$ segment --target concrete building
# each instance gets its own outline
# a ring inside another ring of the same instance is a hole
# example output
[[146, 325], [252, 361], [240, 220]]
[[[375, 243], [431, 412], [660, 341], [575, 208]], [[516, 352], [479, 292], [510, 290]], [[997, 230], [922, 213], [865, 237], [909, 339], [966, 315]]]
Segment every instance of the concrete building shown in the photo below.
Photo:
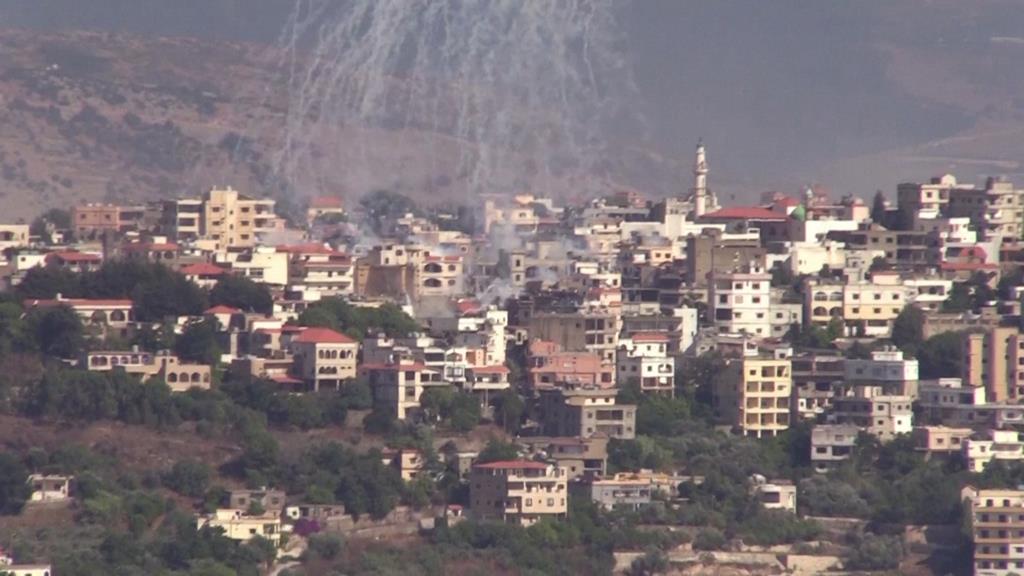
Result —
[[920, 381], [918, 385], [918, 396], [917, 403], [923, 422], [936, 424], [951, 421], [959, 411], [977, 406], [982, 406], [987, 403], [985, 388], [978, 386], [964, 386], [962, 380], [958, 378], [943, 378], [941, 379]]
[[528, 356], [528, 386], [533, 390], [556, 386], [611, 387], [615, 385], [615, 367], [606, 364], [600, 355], [588, 352], [574, 352], [566, 351], [558, 344], [541, 340], [534, 340], [529, 343]]
[[21, 248], [28, 247], [30, 242], [30, 226], [26, 224], [4, 224], [0, 226], [0, 252], [12, 248]]
[[603, 509], [609, 511], [618, 510], [635, 511], [651, 504], [654, 490], [652, 484], [651, 479], [628, 473], [620, 473], [607, 478], [586, 477], [570, 485], [570, 491], [592, 501]]
[[89, 238], [106, 233], [116, 234], [139, 229], [145, 214], [145, 208], [141, 206], [124, 206], [109, 204], [88, 203], [83, 205], [78, 205], [71, 208], [71, 228], [76, 238], [81, 239]]
[[852, 454], [860, 431], [859, 427], [851, 425], [830, 425], [824, 424], [813, 426], [811, 433], [811, 462], [816, 472], [823, 473], [833, 468], [843, 461], [849, 459]]
[[844, 381], [844, 357], [837, 352], [825, 353], [814, 352], [796, 355], [791, 358], [794, 395], [794, 415], [811, 421], [821, 417], [830, 409], [833, 400]]
[[913, 423], [912, 398], [908, 396], [883, 395], [880, 388], [865, 387], [856, 389], [854, 396], [839, 397], [834, 400], [833, 410], [829, 415], [829, 420], [834, 423], [855, 425], [885, 442], [891, 440], [900, 434], [908, 434], [912, 431]]
[[420, 399], [425, 390], [434, 386], [449, 386], [443, 380], [441, 372], [429, 368], [423, 363], [407, 358], [398, 358], [386, 363], [378, 364], [365, 364], [360, 366], [360, 372], [367, 375], [373, 394], [374, 404], [387, 410], [396, 419], [403, 420], [420, 410]]
[[306, 328], [290, 339], [289, 348], [294, 356], [294, 368], [293, 375], [303, 381], [307, 390], [318, 391], [322, 388], [327, 389], [340, 390], [344, 380], [354, 379], [357, 375], [357, 358], [359, 346], [356, 341], [338, 332], [325, 328]]
[[530, 318], [527, 329], [531, 338], [552, 342], [559, 345], [564, 350], [574, 352], [586, 351], [599, 355], [604, 363], [614, 366], [619, 334], [621, 330], [621, 316], [611, 310], [598, 308], [591, 310], [581, 310], [574, 313], [537, 313]]
[[768, 480], [762, 475], [756, 474], [751, 477], [751, 491], [758, 499], [765, 509], [780, 509], [795, 513], [797, 508], [797, 486], [787, 480]]
[[29, 502], [34, 503], [48, 503], [65, 502], [71, 499], [70, 485], [74, 477], [62, 475], [53, 475], [33, 474], [28, 477], [28, 481], [30, 492]]
[[1021, 226], [1024, 221], [1024, 190], [1015, 189], [1012, 183], [1004, 180], [989, 177], [984, 188], [958, 188], [951, 193], [949, 205], [949, 215], [955, 217], [968, 217], [982, 236], [981, 240], [1001, 239], [1016, 240], [1021, 238]]
[[973, 563], [975, 576], [1009, 576], [1024, 572], [1024, 530], [1021, 530], [1021, 520], [1024, 516], [1024, 490], [976, 489], [968, 485], [962, 492], [963, 499], [970, 504], [972, 535], [974, 554]]
[[713, 271], [709, 278], [709, 317], [720, 331], [727, 333], [746, 333], [750, 335], [768, 337], [771, 333], [771, 275], [765, 272], [763, 268], [756, 264], [750, 264], [738, 272], [722, 273]]
[[790, 360], [760, 357], [748, 357], [730, 361], [721, 377], [715, 381], [712, 400], [715, 416], [720, 423], [729, 425], [744, 435], [755, 437], [772, 437], [789, 428], [791, 415], [792, 369]]
[[143, 381], [153, 377], [161, 377], [173, 392], [183, 392], [192, 388], [209, 389], [212, 381], [210, 365], [184, 362], [175, 355], [168, 352], [149, 353], [135, 348], [131, 350], [113, 351], [96, 350], [87, 352], [82, 359], [82, 366], [89, 371], [102, 372], [120, 370], [140, 377]]
[[846, 386], [861, 386], [865, 385], [881, 387], [885, 394], [917, 397], [919, 360], [904, 358], [903, 352], [893, 347], [887, 349], [872, 351], [870, 359], [847, 359], [844, 363], [844, 378]]
[[586, 438], [599, 435], [609, 438], [626, 439], [634, 439], [635, 433], [636, 405], [616, 404], [617, 389], [578, 389], [551, 389], [541, 391], [539, 403], [541, 424], [545, 435], [552, 436], [582, 437]]
[[980, 333], [970, 333], [963, 336], [963, 352], [962, 375], [965, 385], [985, 388], [988, 401], [996, 403], [1005, 402], [1020, 402], [1024, 395], [1024, 338], [1016, 327], [995, 327]]
[[669, 336], [664, 333], [635, 333], [629, 338], [620, 339], [620, 344], [617, 361], [617, 381], [621, 387], [634, 381], [639, 385], [642, 392], [673, 397], [674, 391], [675, 359], [668, 355]]
[[518, 439], [520, 444], [525, 445], [530, 453], [546, 461], [553, 461], [566, 472], [567, 480], [571, 481], [582, 476], [590, 476], [603, 477], [607, 472], [607, 453], [608, 438], [600, 437], [583, 438], [579, 437], [526, 437]]
[[229, 492], [229, 508], [246, 511], [255, 506], [266, 511], [279, 513], [285, 508], [286, 502], [286, 494], [283, 490], [262, 488], [263, 489], [234, 489]]
[[973, 429], [943, 426], [914, 426], [912, 433], [912, 439], [915, 450], [927, 453], [929, 455], [941, 455], [960, 454], [965, 441], [974, 433]]
[[474, 465], [470, 474], [470, 511], [476, 518], [484, 520], [496, 520], [528, 526], [543, 518], [565, 518], [568, 508], [568, 495], [566, 475], [564, 470], [555, 465], [531, 461], [518, 460], [494, 462]]
[[273, 543], [275, 547], [280, 546], [281, 536], [281, 517], [280, 512], [269, 512], [259, 515], [247, 515], [244, 510], [230, 509], [218, 509], [213, 514], [197, 517], [196, 529], [209, 528], [222, 530], [225, 537], [238, 541], [245, 542], [257, 537], [261, 537]]
[[1017, 461], [1024, 460], [1024, 442], [1020, 437], [1020, 433], [1015, 430], [990, 430], [984, 433], [977, 434], [963, 441], [962, 446], [962, 452], [969, 471], [977, 473], [983, 472], [986, 466], [993, 460], [1010, 461]]

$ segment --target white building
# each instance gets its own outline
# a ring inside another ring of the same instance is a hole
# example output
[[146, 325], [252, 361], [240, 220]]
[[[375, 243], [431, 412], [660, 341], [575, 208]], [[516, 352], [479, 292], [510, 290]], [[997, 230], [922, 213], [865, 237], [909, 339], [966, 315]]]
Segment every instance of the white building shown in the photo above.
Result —
[[617, 359], [617, 382], [621, 385], [633, 380], [637, 381], [643, 392], [662, 394], [670, 396], [674, 394], [674, 381], [675, 363], [674, 358], [668, 355], [669, 336], [663, 333], [638, 333], [629, 338], [620, 338]]
[[962, 452], [967, 464], [967, 470], [977, 473], [983, 472], [985, 468], [992, 460], [1013, 461], [1024, 460], [1024, 444], [1021, 440], [1018, 432], [1014, 430], [991, 430], [987, 433], [975, 438], [969, 438], [963, 442]]
[[722, 332], [736, 334], [745, 333], [756, 336], [767, 337], [772, 333], [770, 313], [771, 303], [771, 275], [755, 262], [744, 267], [743, 271], [722, 274], [713, 272], [710, 276], [709, 289], [709, 314], [716, 327]]

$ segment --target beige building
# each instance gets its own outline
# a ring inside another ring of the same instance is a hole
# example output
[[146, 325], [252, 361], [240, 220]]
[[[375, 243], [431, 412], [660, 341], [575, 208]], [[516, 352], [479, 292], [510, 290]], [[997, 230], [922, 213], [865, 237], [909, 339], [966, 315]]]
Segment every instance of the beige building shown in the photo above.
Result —
[[1021, 239], [1021, 227], [1024, 220], [1024, 190], [1015, 189], [1012, 183], [1004, 180], [989, 177], [984, 188], [975, 187], [956, 189], [950, 196], [949, 215], [953, 217], [969, 217], [981, 236], [980, 240], [1002, 239], [1017, 240]]
[[540, 395], [540, 418], [544, 432], [547, 436], [586, 437], [601, 435], [609, 438], [626, 439], [634, 439], [635, 433], [636, 405], [616, 404], [617, 389], [584, 389], [556, 388], [542, 391]]
[[751, 477], [751, 491], [758, 499], [765, 509], [780, 509], [795, 513], [797, 509], [797, 486], [787, 480], [768, 480], [763, 476], [756, 474]]
[[76, 238], [81, 239], [104, 233], [121, 233], [138, 228], [145, 214], [145, 208], [141, 206], [124, 206], [109, 204], [91, 203], [72, 207], [70, 216], [72, 225], [72, 229]]
[[912, 439], [915, 450], [924, 452], [930, 455], [947, 455], [961, 452], [964, 442], [975, 432], [971, 429], [964, 427], [932, 426], [914, 426], [912, 433]]
[[449, 386], [443, 379], [443, 375], [440, 371], [429, 368], [424, 363], [405, 358], [381, 364], [369, 364], [360, 366], [360, 371], [367, 375], [373, 394], [374, 404], [385, 409], [397, 419], [403, 420], [420, 409], [420, 400], [423, 394], [428, 388], [438, 386]]
[[29, 246], [30, 234], [29, 225], [25, 224], [6, 224], [0, 226], [0, 252], [9, 248], [19, 248]]
[[153, 353], [134, 349], [125, 351], [91, 351], [86, 353], [84, 360], [85, 368], [90, 371], [104, 372], [119, 369], [139, 377], [143, 380], [154, 377], [161, 377], [173, 392], [183, 392], [192, 388], [209, 389], [212, 381], [210, 365], [182, 362], [177, 356], [167, 352]]
[[1012, 402], [1020, 402], [1024, 395], [1024, 339], [1016, 327], [995, 327], [980, 333], [965, 334], [963, 338], [963, 351], [962, 376], [965, 386], [985, 388], [988, 401], [993, 403]]
[[1015, 430], [990, 430], [985, 433], [973, 436], [964, 440], [962, 444], [962, 453], [967, 464], [967, 469], [972, 472], [981, 473], [992, 460], [1011, 461], [1019, 461], [1024, 460], [1024, 442], [1020, 437], [1020, 433]]
[[269, 512], [259, 515], [248, 516], [243, 510], [233, 509], [218, 509], [214, 514], [198, 517], [197, 522], [197, 530], [206, 527], [217, 529], [221, 529], [225, 537], [238, 541], [244, 542], [256, 537], [261, 537], [271, 542], [276, 546], [280, 546], [281, 536], [281, 521], [280, 512]]
[[496, 520], [528, 526], [544, 518], [565, 518], [568, 510], [568, 496], [566, 472], [555, 465], [533, 461], [518, 460], [494, 462], [474, 465], [470, 475], [470, 490], [471, 512], [477, 519]]
[[805, 318], [807, 322], [820, 326], [827, 326], [835, 317], [843, 320], [846, 335], [858, 337], [887, 337], [891, 332], [892, 324], [909, 300], [910, 290], [902, 284], [898, 275], [876, 272], [870, 282], [824, 283], [817, 280], [808, 280], [805, 289]]
[[28, 479], [28, 483], [31, 491], [29, 502], [36, 503], [44, 503], [65, 502], [71, 498], [70, 489], [70, 483], [74, 477], [61, 475], [51, 475], [31, 474]]
[[721, 377], [715, 380], [712, 401], [715, 415], [720, 423], [729, 425], [745, 435], [755, 437], [772, 437], [789, 428], [790, 422], [792, 383], [791, 360], [759, 357], [749, 357], [730, 361]]
[[163, 205], [162, 224], [168, 234], [178, 241], [201, 240], [207, 241], [213, 249], [218, 250], [230, 247], [249, 247], [256, 246], [259, 234], [268, 233], [276, 229], [278, 220], [274, 212], [275, 202], [270, 199], [256, 199], [243, 195], [231, 188], [212, 188], [203, 197], [165, 201]]
[[599, 355], [604, 363], [614, 365], [619, 334], [621, 330], [621, 317], [610, 309], [583, 310], [573, 313], [538, 313], [531, 317], [527, 328], [531, 339], [537, 339], [555, 343], [563, 350], [571, 352], [591, 352]]
[[816, 472], [823, 473], [835, 467], [840, 463], [850, 458], [853, 453], [857, 438], [860, 432], [860, 427], [849, 425], [834, 425], [822, 424], [813, 427], [811, 433], [811, 462]]
[[293, 375], [303, 381], [308, 390], [318, 391], [322, 388], [340, 390], [343, 382], [357, 377], [357, 358], [359, 347], [357, 342], [345, 335], [326, 328], [306, 328], [290, 340], [289, 347], [294, 357]]
[[972, 537], [974, 545], [974, 576], [1007, 576], [1024, 573], [1024, 491], [1018, 490], [976, 489], [967, 485], [963, 490], [962, 494], [970, 506], [972, 517]]

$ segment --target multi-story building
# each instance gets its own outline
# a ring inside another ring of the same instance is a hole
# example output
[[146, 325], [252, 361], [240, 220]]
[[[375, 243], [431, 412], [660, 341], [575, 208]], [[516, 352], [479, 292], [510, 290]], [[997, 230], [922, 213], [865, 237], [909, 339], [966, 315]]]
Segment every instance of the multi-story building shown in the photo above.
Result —
[[864, 337], [886, 337], [891, 333], [892, 323], [908, 302], [908, 290], [901, 282], [898, 275], [876, 271], [869, 282], [850, 281], [845, 284], [807, 280], [805, 287], [805, 321], [816, 325], [825, 326], [838, 317], [843, 321], [847, 336]]
[[89, 203], [72, 207], [70, 216], [72, 229], [76, 238], [82, 239], [105, 233], [122, 233], [139, 228], [145, 213], [145, 206], [122, 206], [118, 205]]
[[865, 385], [881, 387], [885, 394], [896, 395], [904, 395], [916, 397], [918, 389], [918, 359], [905, 359], [903, 352], [892, 347], [881, 350], [872, 351], [870, 359], [847, 359], [844, 364], [845, 384], [852, 387]]
[[978, 386], [964, 386], [961, 378], [943, 378], [935, 380], [927, 380], [919, 381], [917, 404], [924, 423], [940, 423], [951, 421], [962, 409], [985, 405], [987, 401], [985, 388]]
[[811, 433], [811, 462], [816, 472], [823, 473], [833, 468], [843, 461], [849, 459], [853, 452], [860, 431], [859, 427], [851, 425], [834, 425], [822, 424], [813, 427]]
[[746, 333], [751, 335], [767, 337], [772, 334], [771, 309], [771, 275], [767, 273], [757, 264], [751, 263], [740, 271], [726, 273], [712, 272], [709, 277], [709, 316], [721, 332], [728, 333]]
[[524, 437], [519, 439], [520, 443], [526, 446], [530, 453], [554, 462], [567, 473], [567, 481], [571, 481], [581, 476], [603, 476], [607, 473], [608, 446], [608, 438], [600, 437], [583, 438], [579, 437]]
[[528, 355], [527, 382], [532, 390], [543, 387], [569, 385], [591, 387], [595, 386], [610, 387], [615, 386], [615, 372], [613, 367], [604, 363], [604, 359], [595, 354], [587, 352], [566, 352], [558, 343], [541, 340], [534, 340], [529, 343]]
[[175, 355], [165, 352], [152, 353], [136, 349], [117, 351], [88, 351], [83, 358], [84, 368], [90, 371], [103, 371], [121, 370], [138, 376], [143, 380], [154, 377], [161, 377], [173, 392], [183, 392], [192, 388], [209, 389], [211, 385], [211, 366], [203, 364], [183, 362]]
[[587, 477], [571, 484], [571, 492], [590, 500], [606, 511], [621, 510], [635, 511], [651, 504], [654, 488], [650, 478], [632, 474], [619, 473], [607, 478]]
[[670, 396], [674, 395], [674, 381], [675, 363], [674, 358], [668, 355], [669, 336], [663, 333], [635, 333], [629, 338], [619, 339], [620, 346], [617, 361], [617, 382], [621, 386], [636, 380], [642, 392]]
[[963, 337], [963, 353], [962, 374], [964, 385], [985, 388], [988, 401], [996, 403], [1005, 402], [1020, 402], [1024, 395], [1024, 338], [1016, 327], [995, 327], [982, 332], [967, 333]]
[[322, 388], [340, 390], [343, 382], [357, 377], [357, 357], [359, 346], [355, 340], [333, 330], [325, 328], [306, 328], [290, 339], [289, 347], [294, 357], [294, 366], [293, 375], [303, 381], [308, 390], [318, 391]]
[[791, 358], [794, 396], [794, 415], [812, 420], [824, 415], [831, 405], [844, 380], [844, 358], [838, 353], [824, 353], [816, 352], [797, 355]]
[[419, 268], [418, 273], [417, 287], [419, 296], [456, 296], [465, 293], [464, 280], [464, 261], [462, 255], [435, 256], [427, 254]]
[[236, 248], [218, 251], [216, 255], [218, 263], [222, 263], [228, 265], [234, 273], [250, 279], [255, 282], [283, 288], [289, 281], [289, 255], [272, 247], [262, 246]]
[[565, 518], [568, 508], [568, 496], [566, 471], [555, 465], [533, 461], [517, 460], [492, 462], [474, 465], [470, 474], [470, 510], [474, 517], [485, 520], [496, 520], [528, 526], [544, 518]]
[[797, 487], [790, 480], [768, 480], [763, 475], [756, 474], [751, 477], [751, 491], [757, 498], [765, 509], [778, 509], [785, 510], [795, 513], [797, 508]]
[[924, 219], [933, 220], [946, 213], [950, 203], [951, 191], [955, 189], [964, 188], [964, 185], [958, 185], [956, 178], [949, 173], [939, 177], [932, 178], [929, 183], [900, 183], [897, 188], [897, 197], [899, 208], [904, 222], [909, 223]]
[[1008, 461], [1019, 461], [1024, 460], [1024, 442], [1020, 437], [1020, 433], [1015, 430], [990, 430], [984, 433], [974, 435], [962, 441], [962, 453], [969, 471], [977, 473], [983, 472], [986, 466], [993, 460]]
[[440, 371], [428, 368], [424, 363], [407, 358], [396, 358], [388, 362], [376, 364], [365, 364], [360, 366], [360, 371], [367, 375], [373, 394], [374, 404], [386, 410], [396, 419], [403, 420], [419, 410], [421, 397], [425, 390], [431, 387], [447, 386]]
[[275, 202], [271, 199], [257, 199], [246, 196], [231, 188], [212, 188], [201, 198], [170, 200], [163, 203], [162, 225], [166, 232], [178, 241], [188, 241], [205, 240], [216, 250], [232, 247], [251, 247], [256, 245], [260, 234], [269, 233], [276, 229], [278, 220], [274, 212]]
[[549, 436], [590, 437], [596, 435], [603, 435], [609, 438], [630, 439], [635, 438], [636, 405], [616, 404], [617, 389], [581, 389], [557, 388], [542, 391], [540, 397], [540, 418], [545, 434]]
[[958, 189], [950, 195], [949, 214], [954, 217], [969, 217], [977, 230], [981, 233], [981, 240], [1017, 240], [1021, 238], [1021, 227], [1024, 220], [1024, 190], [1015, 189], [1012, 183], [1004, 180], [989, 177], [983, 189], [975, 187]]
[[912, 431], [913, 423], [912, 398], [908, 396], [883, 395], [880, 388], [864, 387], [855, 389], [855, 395], [835, 398], [832, 411], [829, 415], [829, 420], [834, 423], [855, 425], [885, 442], [891, 440], [900, 434], [908, 434]]
[[586, 351], [599, 355], [603, 362], [614, 366], [619, 334], [621, 327], [621, 316], [609, 309], [582, 310], [572, 313], [536, 313], [529, 319], [528, 332], [531, 338], [555, 343], [564, 350], [574, 352]]
[[319, 297], [332, 296], [350, 296], [354, 293], [355, 279], [355, 262], [350, 255], [336, 251], [324, 245], [311, 245], [285, 246], [276, 247], [278, 252], [288, 253], [288, 282], [290, 291], [315, 292]]
[[1024, 571], [1024, 530], [1020, 527], [1024, 520], [1024, 490], [976, 489], [969, 485], [962, 490], [963, 499], [969, 502], [972, 519], [971, 525], [974, 554], [973, 563], [975, 576], [1010, 576]]
[[755, 437], [772, 437], [789, 428], [791, 419], [792, 371], [791, 360], [762, 357], [747, 357], [730, 361], [721, 377], [714, 382], [712, 403], [715, 415], [720, 423], [730, 425], [745, 435]]
[[27, 224], [4, 224], [0, 226], [0, 252], [12, 248], [21, 248], [28, 247], [30, 243], [30, 226]]

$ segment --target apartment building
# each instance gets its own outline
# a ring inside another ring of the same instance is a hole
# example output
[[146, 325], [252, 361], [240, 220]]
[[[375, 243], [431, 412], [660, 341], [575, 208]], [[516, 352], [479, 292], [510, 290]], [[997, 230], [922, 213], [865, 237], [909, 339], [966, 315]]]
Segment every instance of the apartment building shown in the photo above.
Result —
[[340, 390], [343, 382], [357, 377], [357, 358], [359, 346], [356, 341], [343, 334], [327, 328], [306, 328], [290, 339], [288, 346], [294, 357], [293, 375], [304, 382], [306, 389], [316, 391], [323, 389]]
[[417, 284], [419, 296], [456, 296], [465, 293], [464, 278], [464, 261], [461, 255], [436, 256], [428, 255], [423, 258], [423, 263], [419, 265]]
[[607, 472], [608, 446], [608, 438], [600, 437], [583, 438], [579, 437], [523, 437], [518, 440], [530, 453], [546, 461], [552, 461], [566, 472], [567, 478], [570, 482], [581, 476], [604, 476]]
[[83, 367], [90, 371], [104, 372], [115, 370], [122, 370], [129, 374], [137, 375], [143, 380], [155, 377], [162, 378], [172, 392], [184, 392], [192, 388], [209, 389], [212, 381], [210, 365], [184, 362], [175, 355], [165, 351], [156, 354], [136, 349], [118, 351], [98, 350], [86, 352], [82, 360]]
[[946, 213], [950, 204], [951, 192], [955, 189], [974, 188], [958, 184], [956, 178], [951, 173], [938, 177], [933, 178], [927, 183], [900, 183], [897, 188], [897, 198], [900, 212], [905, 222], [914, 222], [918, 220], [935, 219]]
[[569, 313], [536, 313], [529, 320], [527, 330], [531, 338], [555, 343], [564, 350], [574, 352], [591, 352], [601, 357], [602, 362], [614, 366], [619, 334], [621, 329], [621, 316], [609, 309], [596, 308]]
[[994, 327], [979, 333], [971, 333], [963, 335], [963, 351], [962, 376], [965, 385], [985, 388], [988, 401], [996, 403], [1007, 402], [1020, 402], [1024, 395], [1024, 338], [1016, 327]]
[[387, 410], [396, 419], [403, 420], [420, 410], [420, 399], [425, 390], [433, 386], [447, 386], [440, 371], [428, 368], [424, 363], [407, 358], [396, 358], [389, 362], [376, 364], [364, 364], [359, 367], [361, 373], [366, 374], [373, 393], [374, 404]]
[[1005, 180], [989, 177], [983, 189], [976, 187], [957, 189], [950, 195], [949, 214], [954, 217], [968, 217], [981, 234], [981, 240], [1017, 240], [1021, 238], [1021, 227], [1024, 220], [1024, 190], [1015, 189], [1012, 183]]
[[533, 461], [516, 460], [474, 464], [470, 474], [470, 511], [477, 518], [483, 520], [495, 520], [529, 526], [544, 518], [565, 518], [568, 508], [568, 494], [566, 472], [556, 465]]
[[912, 398], [907, 396], [883, 395], [880, 388], [864, 387], [854, 390], [855, 396], [838, 397], [834, 400], [832, 412], [828, 416], [830, 422], [838, 424], [851, 424], [857, 426], [885, 442], [892, 440], [897, 435], [911, 433], [913, 425]]
[[21, 248], [28, 247], [30, 242], [30, 226], [27, 224], [4, 224], [0, 226], [0, 252], [13, 248]]
[[812, 420], [824, 415], [831, 406], [833, 400], [844, 381], [844, 357], [838, 353], [825, 353], [815, 352], [796, 355], [791, 358], [794, 395], [794, 415], [801, 418]]
[[609, 438], [634, 439], [635, 433], [636, 405], [616, 404], [617, 389], [556, 388], [541, 391], [539, 402], [541, 424], [545, 435], [589, 438], [596, 435], [602, 435]]
[[642, 392], [673, 397], [674, 390], [675, 359], [668, 355], [669, 336], [664, 333], [635, 333], [629, 338], [620, 339], [617, 363], [617, 382], [622, 386], [634, 381], [639, 385]]
[[231, 188], [212, 188], [201, 197], [164, 201], [162, 208], [161, 223], [166, 232], [177, 241], [206, 241], [212, 249], [219, 250], [231, 247], [251, 247], [256, 245], [259, 235], [271, 232], [276, 229], [278, 220], [274, 212], [275, 202], [271, 199], [257, 199], [246, 196]]
[[869, 282], [848, 282], [844, 284], [810, 279], [805, 283], [805, 321], [816, 325], [826, 326], [835, 318], [839, 318], [844, 322], [846, 335], [856, 337], [886, 337], [891, 334], [892, 324], [908, 301], [908, 291], [896, 274], [875, 272]]
[[300, 245], [296, 246], [279, 246], [276, 251], [288, 253], [288, 284], [290, 290], [315, 293], [320, 297], [353, 295], [355, 286], [355, 261], [350, 255], [342, 253], [321, 245]]
[[821, 424], [813, 427], [811, 433], [811, 463], [817, 473], [824, 473], [835, 467], [840, 463], [850, 458], [853, 453], [857, 438], [860, 432], [860, 428], [852, 425], [831, 424]]
[[772, 334], [771, 309], [771, 276], [760, 266], [752, 262], [738, 272], [712, 272], [709, 277], [709, 317], [722, 332], [738, 334], [742, 333], [766, 337]]
[[962, 490], [963, 499], [969, 503], [972, 517], [971, 527], [974, 552], [973, 564], [975, 576], [1010, 576], [1024, 571], [1024, 490], [980, 489], [968, 486]]
[[88, 204], [72, 206], [70, 213], [72, 231], [77, 239], [81, 239], [93, 237], [106, 233], [121, 233], [139, 228], [145, 214], [145, 206], [123, 206], [111, 204], [87, 203]]
[[1008, 461], [1017, 461], [1024, 460], [1024, 442], [1020, 437], [1020, 433], [1015, 430], [990, 430], [973, 435], [962, 442], [962, 452], [969, 471], [977, 473], [983, 472], [986, 466], [993, 460]]
[[730, 361], [721, 377], [715, 381], [712, 400], [715, 416], [720, 423], [729, 425], [745, 435], [759, 438], [774, 436], [789, 428], [791, 416], [792, 370], [791, 360], [762, 357], [747, 357]]
[[917, 404], [924, 423], [941, 423], [950, 421], [955, 418], [957, 412], [977, 406], [982, 406], [987, 403], [985, 387], [977, 386], [964, 386], [961, 378], [941, 378], [943, 379], [919, 381]]
[[917, 359], [905, 359], [903, 352], [893, 347], [888, 347], [882, 350], [872, 351], [870, 359], [847, 359], [844, 363], [844, 378], [846, 386], [851, 387], [867, 385], [881, 387], [885, 394], [917, 397], [919, 364]]
[[218, 251], [216, 255], [217, 263], [229, 266], [232, 272], [250, 279], [255, 282], [277, 287], [285, 287], [289, 281], [289, 259], [288, 254], [280, 252], [276, 248], [265, 246], [253, 246], [255, 247], [234, 248]]

